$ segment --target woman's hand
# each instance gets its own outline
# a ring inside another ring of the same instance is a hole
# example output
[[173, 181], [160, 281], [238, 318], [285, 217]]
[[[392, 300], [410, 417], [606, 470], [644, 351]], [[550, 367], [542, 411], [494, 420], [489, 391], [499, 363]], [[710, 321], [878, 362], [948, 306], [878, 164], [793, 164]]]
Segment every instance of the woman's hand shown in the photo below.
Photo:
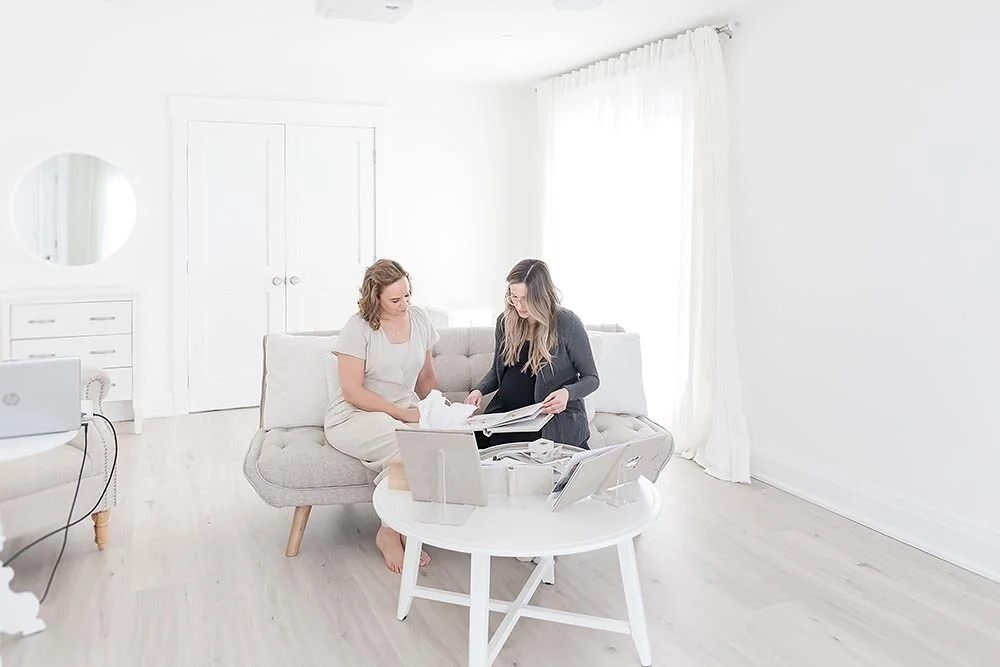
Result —
[[418, 408], [410, 408], [408, 409], [403, 409], [399, 416], [399, 421], [406, 423], [419, 423], [420, 419], [420, 413]]
[[476, 389], [471, 391], [464, 401], [464, 404], [474, 405], [477, 407], [481, 407], [481, 403], [483, 396], [482, 392]]
[[551, 393], [542, 403], [542, 412], [548, 414], [559, 414], [565, 410], [569, 399], [569, 391], [565, 388], [561, 388]]

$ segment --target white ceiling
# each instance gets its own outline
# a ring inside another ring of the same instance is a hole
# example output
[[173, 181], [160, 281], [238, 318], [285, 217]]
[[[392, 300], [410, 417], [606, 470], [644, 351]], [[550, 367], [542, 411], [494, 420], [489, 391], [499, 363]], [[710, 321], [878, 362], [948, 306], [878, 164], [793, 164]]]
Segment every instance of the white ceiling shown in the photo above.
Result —
[[554, 8], [551, 0], [415, 0], [413, 9], [399, 23], [387, 24], [337, 20], [317, 16], [314, 0], [31, 0], [39, 5], [61, 4], [69, 11], [101, 14], [101, 24], [151, 49], [148, 32], [154, 34], [153, 42], [184, 57], [210, 61], [238, 57], [242, 60], [304, 64], [357, 65], [409, 75], [492, 82], [517, 83], [533, 82], [689, 28], [736, 18], [755, 0], [605, 0], [600, 8], [583, 11], [562, 11]]

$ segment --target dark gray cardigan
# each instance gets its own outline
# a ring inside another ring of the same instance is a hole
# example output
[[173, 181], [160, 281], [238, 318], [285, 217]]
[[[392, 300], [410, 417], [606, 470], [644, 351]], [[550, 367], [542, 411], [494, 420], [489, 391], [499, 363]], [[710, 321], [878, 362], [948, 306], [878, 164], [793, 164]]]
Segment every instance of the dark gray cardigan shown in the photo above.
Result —
[[[540, 436], [565, 444], [580, 445], [586, 442], [589, 437], [589, 427], [582, 399], [596, 390], [599, 385], [599, 378], [588, 335], [579, 317], [568, 309], [560, 308], [556, 315], [557, 345], [551, 352], [552, 358], [551, 363], [540, 370], [536, 378], [534, 393], [536, 402], [541, 402], [550, 394], [560, 388], [568, 389], [569, 397], [566, 411], [552, 418], [541, 431]], [[495, 333], [495, 348], [493, 364], [476, 388], [486, 395], [498, 390], [505, 372], [512, 367], [503, 366], [502, 345], [504, 330], [504, 314], [497, 318]]]

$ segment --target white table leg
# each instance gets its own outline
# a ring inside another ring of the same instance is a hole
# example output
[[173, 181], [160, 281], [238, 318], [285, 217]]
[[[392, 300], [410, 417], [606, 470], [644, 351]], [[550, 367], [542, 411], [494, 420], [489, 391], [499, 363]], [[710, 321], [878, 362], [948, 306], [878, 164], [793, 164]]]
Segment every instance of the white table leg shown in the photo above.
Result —
[[636, 560], [633, 540], [630, 538], [618, 543], [618, 551], [631, 633], [642, 665], [648, 667], [652, 666], [652, 660], [638, 571]]
[[406, 540], [397, 611], [397, 619], [401, 621], [407, 617], [411, 605], [419, 571], [419, 562], [422, 542], [409, 536]]
[[469, 643], [469, 667], [489, 667], [488, 645], [489, 641], [490, 574], [490, 568], [491, 558], [489, 554], [473, 553], [471, 557]]
[[555, 557], [547, 557], [547, 566], [542, 578], [542, 583], [550, 585], [555, 585]]

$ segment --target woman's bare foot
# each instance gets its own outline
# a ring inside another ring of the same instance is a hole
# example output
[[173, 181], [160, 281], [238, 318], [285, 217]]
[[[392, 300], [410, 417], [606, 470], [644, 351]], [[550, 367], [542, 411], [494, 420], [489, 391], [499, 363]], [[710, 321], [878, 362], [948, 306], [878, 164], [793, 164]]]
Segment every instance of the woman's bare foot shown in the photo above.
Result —
[[[420, 554], [419, 567], [425, 567], [429, 564], [431, 560], [429, 555], [423, 550], [421, 550]], [[401, 535], [401, 541], [405, 550], [406, 541], [406, 537]]]
[[[404, 555], [405, 538], [396, 531], [382, 525], [376, 536], [376, 545], [382, 553], [387, 567], [392, 571], [398, 574], [402, 572]], [[421, 549], [419, 566], [424, 567], [430, 563], [430, 556]]]
[[382, 553], [387, 567], [392, 571], [398, 574], [402, 572], [404, 551], [400, 534], [390, 528], [383, 526], [378, 530], [375, 541], [376, 545]]

